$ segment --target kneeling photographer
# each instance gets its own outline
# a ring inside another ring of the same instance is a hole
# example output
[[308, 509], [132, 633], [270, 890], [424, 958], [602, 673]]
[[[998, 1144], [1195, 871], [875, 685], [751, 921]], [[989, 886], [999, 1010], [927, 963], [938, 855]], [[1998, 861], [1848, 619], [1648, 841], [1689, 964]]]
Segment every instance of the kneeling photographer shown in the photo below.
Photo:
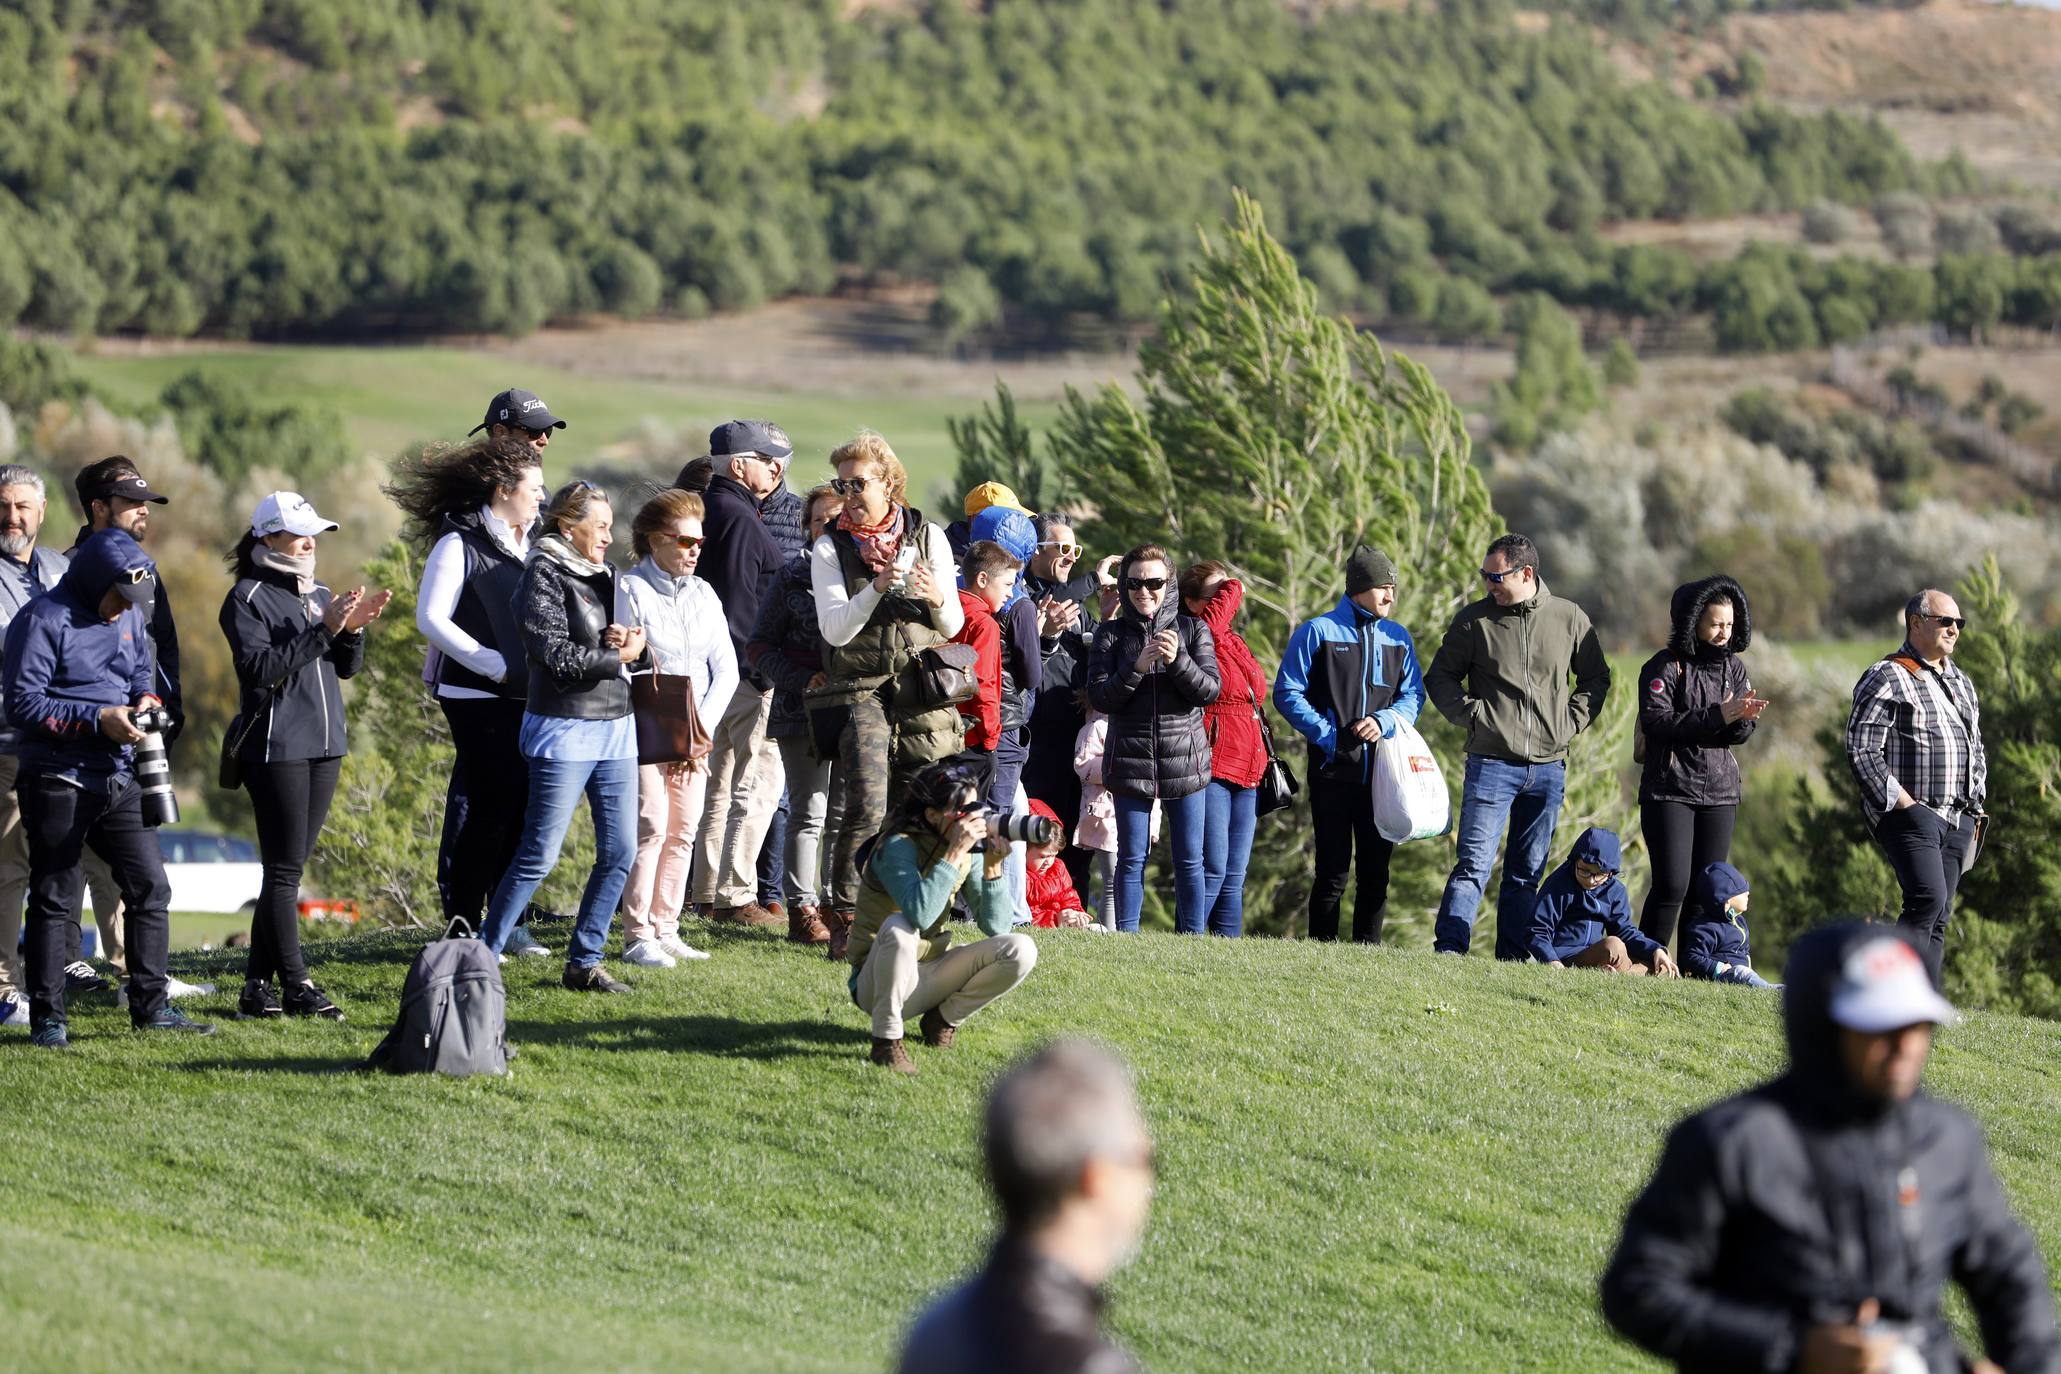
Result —
[[[918, 1015], [924, 1044], [947, 1048], [963, 1020], [1020, 984], [1036, 965], [1036, 945], [1027, 935], [1011, 934], [1007, 884], [1001, 868], [1006, 842], [984, 851], [991, 829], [976, 768], [948, 759], [926, 766], [912, 781], [902, 801], [869, 847], [847, 949], [852, 1000], [872, 1017], [872, 1063], [915, 1074], [904, 1044], [904, 1018]], [[954, 948], [947, 920], [951, 897], [963, 887], [974, 923], [988, 938]], [[1040, 817], [995, 824], [1024, 826]]]
[[19, 799], [30, 859], [27, 966], [32, 1044], [59, 1049], [69, 1045], [65, 998], [66, 927], [76, 921], [82, 882], [81, 858], [88, 846], [108, 862], [126, 904], [130, 1016], [137, 1030], [209, 1032], [167, 1002], [168, 905], [170, 894], [155, 830], [146, 823], [135, 748], [168, 723], [152, 683], [153, 659], [143, 606], [153, 591], [156, 567], [128, 532], [109, 528], [81, 543], [58, 585], [29, 603], [7, 628], [3, 690], [10, 718], [20, 733]]

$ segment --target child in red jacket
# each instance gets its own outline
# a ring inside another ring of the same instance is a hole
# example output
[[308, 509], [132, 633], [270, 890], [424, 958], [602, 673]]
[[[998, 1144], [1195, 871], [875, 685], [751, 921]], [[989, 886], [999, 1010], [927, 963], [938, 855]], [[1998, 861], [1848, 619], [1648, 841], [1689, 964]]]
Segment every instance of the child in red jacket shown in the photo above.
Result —
[[1001, 630], [995, 614], [1011, 595], [1021, 563], [995, 542], [982, 540], [971, 545], [962, 559], [960, 596], [965, 620], [953, 642], [966, 644], [976, 649], [979, 690], [974, 698], [959, 705], [958, 710], [972, 722], [964, 738], [967, 749], [992, 755], [1000, 736], [1001, 672]]
[[1047, 818], [1058, 830], [1056, 841], [1047, 845], [1033, 845], [1028, 848], [1027, 881], [1026, 893], [1034, 927], [1086, 927], [1092, 922], [1064, 864], [1059, 857], [1068, 840], [1053, 810], [1042, 801], [1033, 798], [1029, 803], [1030, 815]]

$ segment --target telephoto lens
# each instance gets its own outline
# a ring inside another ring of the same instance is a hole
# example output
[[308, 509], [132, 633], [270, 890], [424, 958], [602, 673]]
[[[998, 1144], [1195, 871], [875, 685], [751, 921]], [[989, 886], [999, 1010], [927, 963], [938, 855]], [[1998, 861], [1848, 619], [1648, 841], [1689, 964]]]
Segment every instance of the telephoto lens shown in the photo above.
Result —
[[145, 738], [134, 746], [135, 770], [140, 789], [141, 820], [146, 827], [157, 827], [178, 823], [180, 816], [169, 767], [169, 761], [163, 733], [171, 725], [169, 714], [161, 708], [147, 708], [133, 713], [132, 719], [137, 728], [144, 732]]
[[991, 837], [1005, 843], [1021, 842], [1041, 846], [1053, 842], [1059, 835], [1058, 827], [1050, 818], [1032, 814], [1020, 816], [989, 817], [989, 832]]

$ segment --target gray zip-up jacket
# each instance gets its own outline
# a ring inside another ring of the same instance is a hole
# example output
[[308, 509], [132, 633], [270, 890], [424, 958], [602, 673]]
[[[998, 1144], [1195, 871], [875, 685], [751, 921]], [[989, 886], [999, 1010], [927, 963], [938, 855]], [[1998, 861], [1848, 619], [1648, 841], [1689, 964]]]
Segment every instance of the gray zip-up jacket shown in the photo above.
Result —
[[1506, 608], [1486, 597], [1457, 612], [1424, 678], [1425, 690], [1443, 717], [1468, 732], [1467, 753], [1524, 764], [1564, 761], [1570, 741], [1600, 713], [1612, 680], [1602, 644], [1586, 614], [1575, 602], [1553, 596], [1542, 579], [1533, 598]]
[[[0, 639], [4, 639], [6, 630], [16, 614], [37, 596], [55, 587], [68, 567], [67, 557], [54, 550], [38, 545], [33, 547], [26, 567], [10, 559], [11, 567], [0, 567]], [[14, 755], [19, 749], [19, 733], [6, 719], [4, 699], [0, 699], [0, 755]]]

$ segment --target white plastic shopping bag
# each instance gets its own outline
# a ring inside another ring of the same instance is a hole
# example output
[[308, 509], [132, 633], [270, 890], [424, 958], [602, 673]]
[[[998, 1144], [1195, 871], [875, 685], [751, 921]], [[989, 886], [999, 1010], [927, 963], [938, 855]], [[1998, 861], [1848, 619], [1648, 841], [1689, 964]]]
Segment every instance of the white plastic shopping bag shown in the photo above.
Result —
[[1379, 741], [1373, 765], [1372, 798], [1375, 827], [1385, 839], [1397, 843], [1443, 835], [1448, 829], [1451, 817], [1451, 805], [1446, 782], [1437, 762], [1419, 732], [1409, 722], [1401, 722], [1392, 736]]

